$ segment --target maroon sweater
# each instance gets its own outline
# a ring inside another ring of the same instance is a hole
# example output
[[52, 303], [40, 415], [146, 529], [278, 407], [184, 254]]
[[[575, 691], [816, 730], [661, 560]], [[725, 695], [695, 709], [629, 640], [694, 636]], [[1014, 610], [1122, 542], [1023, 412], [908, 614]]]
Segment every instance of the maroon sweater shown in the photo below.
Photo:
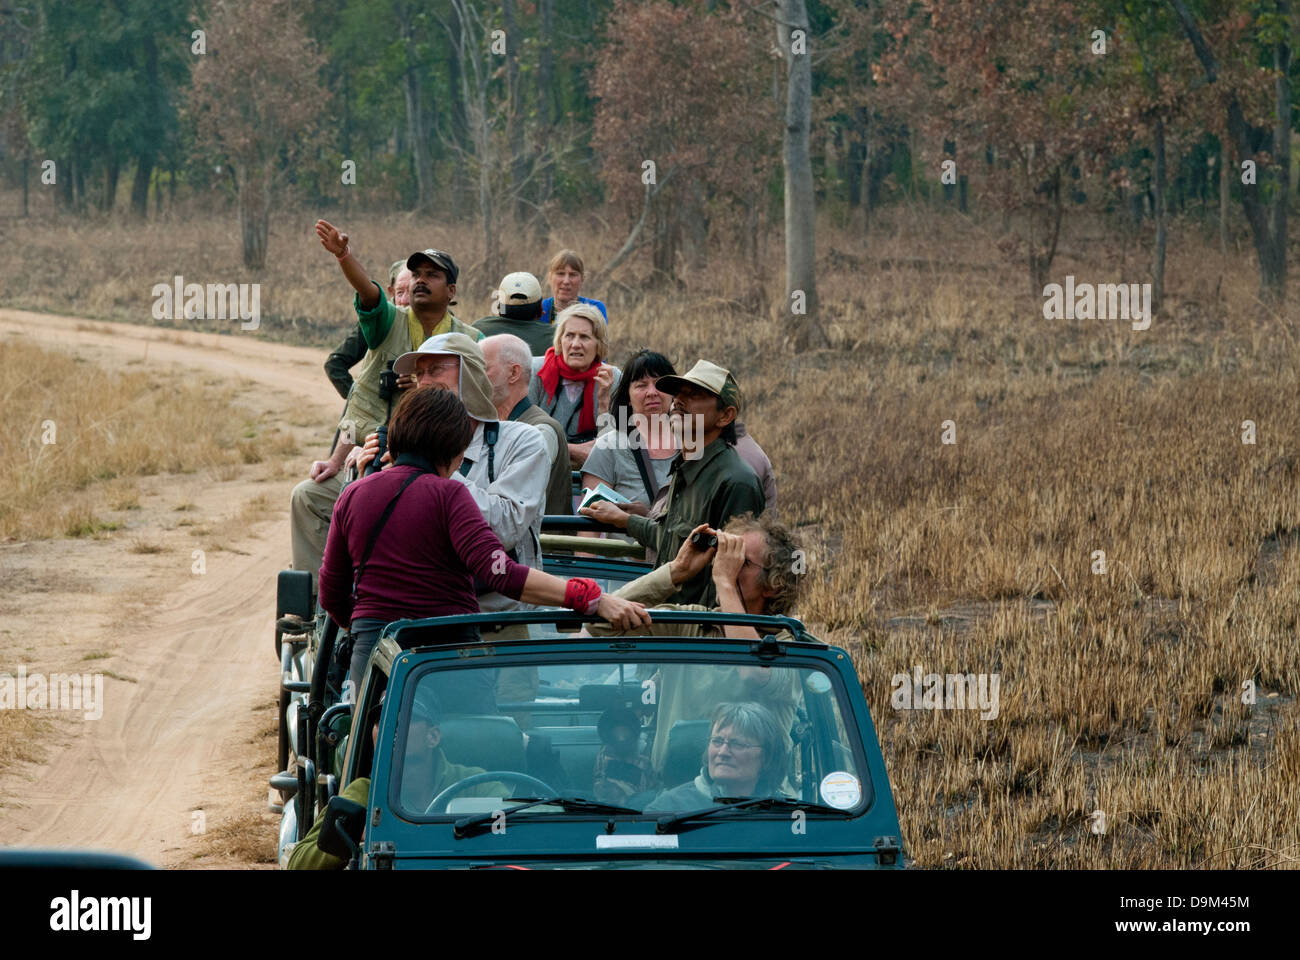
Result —
[[482, 515], [468, 489], [458, 481], [426, 473], [406, 488], [384, 527], [367, 562], [354, 605], [351, 596], [354, 570], [363, 554], [371, 532], [390, 500], [416, 468], [396, 465], [349, 484], [335, 504], [319, 576], [320, 605], [344, 628], [354, 620], [368, 617], [393, 620], [480, 612], [471, 572], [509, 598], [520, 599], [529, 568], [510, 559]]

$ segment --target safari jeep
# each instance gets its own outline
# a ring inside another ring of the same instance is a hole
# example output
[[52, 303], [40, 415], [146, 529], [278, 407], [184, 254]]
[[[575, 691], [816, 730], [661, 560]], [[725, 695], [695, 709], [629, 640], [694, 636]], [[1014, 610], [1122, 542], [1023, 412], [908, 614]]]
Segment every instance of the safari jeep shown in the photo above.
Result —
[[[652, 611], [656, 624], [741, 624], [755, 627], [762, 640], [636, 635], [584, 636], [581, 627], [600, 622], [568, 611], [542, 611], [401, 620], [386, 627], [368, 665], [356, 709], [340, 702], [321, 721], [320, 751], [299, 761], [336, 769], [287, 809], [281, 847], [282, 866], [310, 821], [322, 815], [319, 847], [358, 868], [902, 868], [897, 815], [874, 729], [849, 655], [816, 640], [793, 618], [685, 611]], [[756, 689], [781, 690], [783, 707], [744, 706], [775, 734], [764, 747], [741, 727], [711, 728], [712, 703], [691, 703], [691, 694], [752, 681]], [[507, 671], [535, 672], [536, 693], [530, 699], [499, 703], [496, 715], [452, 714], [440, 708], [454, 693]], [[701, 792], [705, 774], [765, 765], [765, 786]], [[529, 639], [493, 643], [489, 629], [504, 623], [531, 625]], [[335, 794], [362, 776], [370, 780], [365, 807]], [[484, 631], [481, 643], [448, 640], [448, 628], [472, 623]], [[784, 626], [797, 640], [778, 644], [773, 635]]]

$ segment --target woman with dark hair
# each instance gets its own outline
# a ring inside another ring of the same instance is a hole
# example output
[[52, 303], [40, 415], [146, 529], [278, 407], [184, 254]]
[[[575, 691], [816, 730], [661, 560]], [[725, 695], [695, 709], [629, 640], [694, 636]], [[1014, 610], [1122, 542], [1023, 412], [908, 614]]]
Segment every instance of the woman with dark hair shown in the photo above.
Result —
[[[512, 561], [492, 531], [465, 485], [451, 477], [460, 465], [475, 428], [457, 393], [433, 386], [411, 390], [402, 396], [389, 425], [388, 446], [395, 465], [348, 485], [335, 505], [319, 577], [320, 604], [340, 626], [346, 626], [355, 640], [349, 678], [356, 692], [382, 626], [394, 620], [479, 612], [475, 578], [510, 598], [538, 605], [563, 606], [632, 628], [650, 622], [643, 605], [602, 593], [593, 580], [575, 578], [567, 581]], [[476, 692], [466, 691], [467, 709], [444, 704], [450, 712], [495, 712], [490, 689]], [[477, 640], [477, 628], [469, 627], [464, 639]]]
[[633, 502], [620, 506], [627, 512], [646, 516], [668, 481], [672, 460], [678, 449], [676, 438], [669, 426], [668, 413], [672, 397], [657, 390], [655, 384], [657, 378], [677, 373], [670, 361], [659, 353], [644, 348], [630, 359], [611, 398], [609, 411], [616, 428], [598, 437], [583, 467], [582, 484], [590, 489], [602, 482]]

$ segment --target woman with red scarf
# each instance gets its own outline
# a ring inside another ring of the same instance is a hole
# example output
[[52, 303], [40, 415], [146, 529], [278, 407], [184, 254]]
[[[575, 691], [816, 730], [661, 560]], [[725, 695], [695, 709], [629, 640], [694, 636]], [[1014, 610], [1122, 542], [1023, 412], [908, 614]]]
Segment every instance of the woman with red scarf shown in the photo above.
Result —
[[598, 432], [598, 417], [609, 412], [610, 397], [620, 376], [618, 368], [604, 362], [608, 347], [605, 319], [597, 307], [579, 302], [563, 310], [556, 319], [553, 346], [548, 348], [536, 376], [530, 385], [529, 399], [562, 425], [568, 439], [571, 465], [575, 469], [581, 468], [590, 452]]

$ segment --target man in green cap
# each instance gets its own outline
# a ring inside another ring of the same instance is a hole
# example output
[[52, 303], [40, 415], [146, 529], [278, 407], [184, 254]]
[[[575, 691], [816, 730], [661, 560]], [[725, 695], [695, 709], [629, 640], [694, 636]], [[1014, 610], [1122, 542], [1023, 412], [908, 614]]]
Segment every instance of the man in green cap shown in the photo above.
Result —
[[[681, 546], [699, 524], [706, 524], [714, 530], [721, 529], [731, 518], [748, 512], [757, 517], [765, 509], [765, 497], [759, 479], [735, 450], [735, 423], [743, 401], [737, 382], [727, 369], [701, 359], [685, 375], [660, 377], [655, 383], [657, 391], [674, 395], [669, 417], [682, 439], [682, 449], [673, 460], [665, 509], [657, 518], [630, 515], [605, 500], [578, 511], [599, 521], [626, 530], [636, 541], [655, 551], [660, 559], [676, 556]], [[708, 574], [702, 572], [680, 585], [670, 602], [713, 606], [717, 599], [716, 588]]]

